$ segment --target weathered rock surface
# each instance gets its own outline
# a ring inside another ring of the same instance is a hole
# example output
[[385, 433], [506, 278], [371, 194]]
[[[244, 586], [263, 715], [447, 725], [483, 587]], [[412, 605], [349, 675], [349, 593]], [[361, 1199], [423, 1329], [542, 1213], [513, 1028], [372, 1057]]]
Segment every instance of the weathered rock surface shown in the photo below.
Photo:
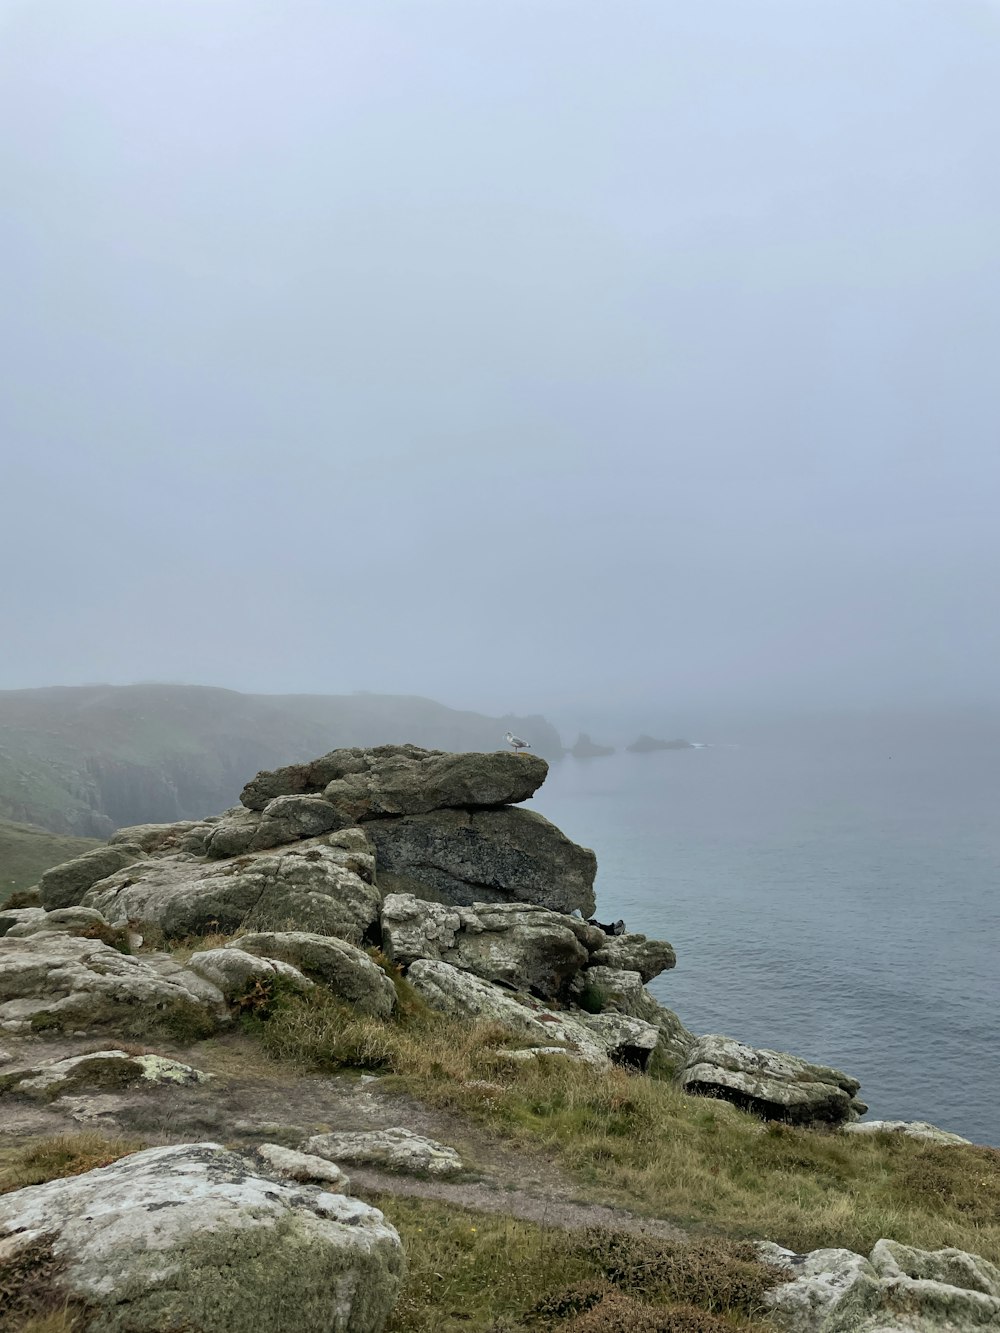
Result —
[[637, 1051], [653, 1049], [657, 1041], [657, 1030], [650, 1025], [618, 1015], [592, 1015], [576, 1011], [550, 1010], [540, 1001], [526, 994], [517, 995], [443, 962], [421, 959], [411, 965], [406, 978], [431, 1007], [454, 1017], [496, 1023], [530, 1039], [535, 1045], [549, 1047], [556, 1043], [566, 1043], [579, 1058], [602, 1068], [613, 1058], [629, 1064], [644, 1063]]
[[522, 903], [478, 904], [471, 907], [449, 907], [404, 894], [389, 894], [384, 901], [381, 918], [384, 948], [391, 958], [405, 967], [420, 958], [445, 961], [489, 981], [502, 982], [547, 998], [561, 994], [567, 983], [588, 963], [588, 949], [581, 941], [598, 933], [584, 923], [542, 907]]
[[37, 1065], [0, 1076], [0, 1091], [12, 1091], [20, 1095], [49, 1099], [87, 1088], [120, 1088], [168, 1083], [174, 1085], [194, 1085], [206, 1081], [209, 1076], [188, 1065], [156, 1054], [132, 1055], [116, 1048], [62, 1059], [45, 1061]]
[[535, 755], [517, 755], [506, 751], [452, 753], [423, 749], [410, 745], [386, 745], [377, 747], [338, 749], [308, 764], [259, 773], [244, 789], [240, 800], [248, 809], [263, 810], [271, 799], [282, 795], [320, 794], [352, 821], [429, 812], [436, 809], [489, 807], [513, 804], [529, 799], [545, 779], [548, 769], [546, 762]]
[[516, 808], [476, 811], [450, 810], [374, 821], [364, 826], [376, 847], [380, 884], [385, 892], [409, 893], [460, 906], [493, 902], [527, 901], [564, 914], [578, 909], [586, 916], [593, 914], [596, 859], [592, 851], [576, 845], [540, 815]]
[[840, 1125], [868, 1109], [856, 1097], [860, 1083], [837, 1069], [810, 1064], [789, 1054], [746, 1046], [727, 1037], [712, 1034], [699, 1038], [691, 1050], [681, 1074], [681, 1084], [687, 1092], [721, 1098], [765, 1118], [797, 1124], [823, 1122]]
[[329, 1133], [310, 1137], [302, 1146], [302, 1151], [331, 1161], [371, 1165], [402, 1172], [432, 1175], [451, 1175], [463, 1170], [462, 1160], [455, 1149], [419, 1135], [405, 1128], [386, 1128], [369, 1131]]
[[923, 1121], [898, 1121], [876, 1120], [864, 1122], [854, 1122], [843, 1125], [842, 1130], [849, 1133], [865, 1135], [880, 1133], [898, 1133], [920, 1140], [937, 1144], [954, 1146], [969, 1145], [972, 1141]]
[[592, 956], [592, 964], [620, 970], [638, 972], [644, 985], [663, 972], [676, 967], [676, 955], [672, 946], [665, 941], [651, 940], [642, 934], [627, 932], [618, 936], [607, 936], [602, 933], [603, 937], [600, 946]]
[[256, 1153], [280, 1178], [307, 1183], [321, 1184], [333, 1193], [350, 1194], [350, 1180], [335, 1163], [322, 1157], [286, 1148], [278, 1144], [264, 1143], [257, 1146]]
[[227, 813], [210, 831], [204, 841], [205, 855], [217, 859], [241, 855], [251, 851], [265, 850], [345, 828], [353, 822], [321, 797], [286, 795], [271, 800], [262, 812], [239, 807]]
[[255, 933], [241, 936], [226, 946], [267, 959], [277, 959], [291, 965], [308, 978], [324, 986], [362, 1013], [388, 1019], [396, 1004], [395, 988], [386, 973], [362, 950], [338, 938], [299, 931]]
[[188, 820], [162, 824], [152, 823], [120, 828], [109, 839], [109, 846], [134, 843], [149, 855], [183, 852], [196, 855], [203, 855], [206, 841], [217, 824], [228, 815], [233, 815], [232, 809], [221, 816], [214, 816], [201, 820]]
[[239, 1003], [252, 1000], [256, 988], [265, 987], [279, 977], [291, 989], [302, 992], [312, 988], [313, 983], [305, 978], [298, 969], [285, 962], [269, 958], [262, 958], [244, 951], [238, 947], [228, 946], [222, 948], [200, 951], [193, 954], [188, 963], [188, 969], [218, 988], [229, 1003]]
[[640, 972], [591, 965], [578, 981], [580, 988], [592, 987], [603, 1000], [605, 1008], [632, 1016], [656, 1027], [660, 1033], [658, 1045], [665, 1059], [675, 1066], [685, 1061], [697, 1039], [683, 1024], [677, 1015], [660, 1004], [644, 989]]
[[162, 1333], [166, 1329], [193, 1328], [205, 1333], [287, 1333], [291, 1311], [295, 1327], [322, 1333], [379, 1333], [395, 1301], [405, 1265], [399, 1236], [379, 1211], [342, 1194], [287, 1179], [261, 1154], [230, 1152], [211, 1142], [147, 1150], [86, 1174], [16, 1191], [0, 1198], [0, 1242], [8, 1253], [30, 1245], [42, 1245], [67, 1266], [61, 1276], [65, 1296], [87, 1303], [93, 1312], [87, 1325], [95, 1333]]
[[124, 955], [101, 941], [49, 931], [22, 938], [0, 938], [0, 1027], [10, 1031], [25, 1031], [34, 1026], [98, 1027], [141, 1020], [156, 1024], [157, 1018], [192, 1019], [205, 1031], [229, 1018], [221, 993], [176, 964], [169, 975], [162, 975], [145, 959]]
[[81, 935], [90, 932], [110, 932], [112, 928], [104, 916], [94, 909], [79, 906], [49, 911], [40, 908], [25, 909], [17, 914], [21, 919], [4, 931], [0, 917], [0, 935], [16, 938], [47, 932], [62, 932]]
[[819, 1250], [802, 1256], [769, 1244], [758, 1247], [763, 1258], [792, 1272], [795, 1279], [772, 1289], [767, 1296], [774, 1322], [788, 1333], [964, 1333], [968, 1330], [1000, 1327], [1000, 1269], [978, 1256], [954, 1249], [922, 1251], [885, 1239], [878, 1241], [867, 1259], [846, 1250]]
[[42, 906], [49, 910], [77, 905], [92, 885], [126, 866], [144, 858], [146, 854], [141, 847], [133, 843], [121, 843], [97, 848], [44, 872], [39, 882], [39, 890]]
[[159, 926], [169, 939], [215, 931], [231, 935], [240, 929], [301, 929], [338, 936], [357, 944], [375, 921], [382, 901], [380, 891], [362, 875], [374, 876], [372, 853], [331, 845], [327, 837], [225, 862], [201, 862], [184, 855], [149, 858], [96, 884], [86, 895], [86, 903], [112, 920], [128, 919]]

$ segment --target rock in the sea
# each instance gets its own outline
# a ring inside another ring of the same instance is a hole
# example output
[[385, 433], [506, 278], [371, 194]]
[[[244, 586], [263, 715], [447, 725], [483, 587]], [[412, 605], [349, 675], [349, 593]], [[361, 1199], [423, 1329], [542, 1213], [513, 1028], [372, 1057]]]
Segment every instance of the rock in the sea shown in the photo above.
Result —
[[368, 749], [352, 748], [334, 751], [310, 763], [258, 774], [244, 789], [240, 800], [248, 809], [263, 810], [274, 797], [309, 793], [322, 795], [352, 822], [387, 816], [423, 813], [439, 809], [493, 807], [518, 803], [529, 798], [543, 782], [549, 768], [544, 760], [534, 755], [517, 755], [505, 751], [452, 753], [422, 749], [411, 745], [386, 745]]
[[96, 1333], [163, 1333], [167, 1329], [191, 1329], [203, 1333], [287, 1333], [292, 1326], [315, 1333], [379, 1333], [395, 1301], [405, 1267], [400, 1237], [377, 1209], [319, 1186], [289, 1179], [260, 1153], [228, 1151], [217, 1143], [202, 1143], [150, 1149], [81, 1175], [15, 1191], [0, 1198], [0, 1232], [6, 1256], [37, 1254], [41, 1270], [46, 1259], [54, 1260], [55, 1297], [78, 1301], [88, 1309], [88, 1327]]
[[858, 1081], [838, 1070], [812, 1064], [785, 1053], [749, 1047], [724, 1036], [712, 1034], [699, 1038], [689, 1053], [681, 1075], [681, 1085], [690, 1093], [721, 1098], [767, 1119], [797, 1124], [820, 1122], [841, 1125], [868, 1108], [855, 1097], [860, 1087]]
[[405, 1128], [385, 1128], [367, 1131], [327, 1133], [311, 1137], [302, 1146], [302, 1151], [332, 1161], [374, 1166], [396, 1171], [437, 1176], [454, 1174], [463, 1170], [462, 1160], [455, 1149], [419, 1135]]
[[388, 956], [405, 967], [420, 958], [440, 960], [490, 981], [500, 982], [550, 998], [558, 995], [588, 961], [588, 950], [580, 939], [598, 934], [583, 922], [542, 907], [522, 903], [476, 904], [471, 907], [449, 907], [405, 894], [387, 894], [381, 913], [383, 944]]
[[595, 853], [573, 843], [552, 824], [534, 812], [513, 808], [475, 811], [451, 810], [374, 821], [364, 826], [376, 847], [380, 884], [386, 892], [410, 893], [454, 905], [467, 906], [490, 902], [530, 902], [564, 914], [579, 910], [587, 917], [594, 912]]
[[222, 993], [174, 963], [170, 975], [160, 975], [150, 960], [124, 955], [101, 941], [55, 932], [42, 932], [23, 938], [0, 938], [0, 1028], [15, 1032], [47, 1027], [88, 1028], [111, 1025], [130, 1031], [136, 1023], [154, 1026], [159, 1022], [205, 1034], [229, 1018]]
[[12, 1091], [18, 1094], [48, 1100], [86, 1088], [115, 1089], [137, 1086], [153, 1086], [158, 1084], [193, 1085], [206, 1081], [210, 1076], [186, 1064], [155, 1054], [133, 1055], [118, 1049], [109, 1049], [87, 1054], [45, 1061], [37, 1065], [0, 1076], [0, 1090]]
[[151, 857], [93, 886], [85, 900], [111, 920], [128, 919], [159, 926], [169, 938], [212, 932], [232, 934], [241, 929], [299, 929], [335, 935], [357, 944], [376, 920], [381, 903], [381, 892], [357, 872], [372, 864], [372, 855], [331, 845], [323, 838], [221, 862], [201, 862], [186, 856]]
[[580, 759], [606, 757], [614, 753], [614, 747], [604, 745], [593, 741], [588, 733], [580, 733], [574, 744], [568, 751], [573, 757]]
[[384, 971], [363, 951], [339, 938], [300, 931], [249, 933], [239, 937], [226, 946], [265, 958], [282, 960], [313, 981], [322, 985], [362, 1013], [381, 1018], [389, 1018], [396, 1004], [395, 987]]
[[852, 1122], [842, 1126], [842, 1131], [854, 1134], [869, 1135], [880, 1133], [900, 1134], [923, 1141], [949, 1146], [968, 1146], [972, 1141], [923, 1121], [897, 1121], [877, 1120], [873, 1121]]
[[605, 936], [591, 960], [592, 964], [628, 971], [638, 972], [644, 985], [663, 972], [676, 967], [676, 955], [672, 946], [665, 941], [647, 939], [644, 934], [627, 932], [617, 936]]
[[802, 1256], [769, 1244], [758, 1246], [762, 1259], [787, 1269], [794, 1279], [773, 1288], [766, 1294], [772, 1321], [786, 1333], [954, 1333], [1000, 1327], [1000, 1269], [979, 1256], [955, 1249], [922, 1251], [885, 1239], [878, 1241], [867, 1259], [846, 1250], [818, 1250]]
[[94, 849], [44, 872], [39, 881], [39, 890], [42, 906], [48, 910], [72, 906], [80, 903], [85, 893], [96, 883], [126, 866], [144, 858], [146, 854], [139, 845], [126, 842]]

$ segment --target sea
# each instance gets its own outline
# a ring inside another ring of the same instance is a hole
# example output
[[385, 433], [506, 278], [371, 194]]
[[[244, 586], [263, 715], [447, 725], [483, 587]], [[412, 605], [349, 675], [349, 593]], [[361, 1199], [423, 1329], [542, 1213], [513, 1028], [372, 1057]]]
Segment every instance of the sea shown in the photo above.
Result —
[[705, 748], [556, 761], [531, 806], [598, 855], [597, 918], [673, 943], [678, 966], [651, 982], [651, 992], [697, 1034], [715, 1032], [840, 1068], [860, 1079], [870, 1119], [923, 1119], [984, 1144], [1000, 1147], [1000, 720], [994, 715], [959, 713], [776, 719], [692, 736]]

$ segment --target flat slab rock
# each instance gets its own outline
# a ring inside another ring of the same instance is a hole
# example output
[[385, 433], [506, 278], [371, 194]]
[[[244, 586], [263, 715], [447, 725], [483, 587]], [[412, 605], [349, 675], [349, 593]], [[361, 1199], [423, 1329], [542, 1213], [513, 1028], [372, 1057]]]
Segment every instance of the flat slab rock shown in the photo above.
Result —
[[194, 1085], [207, 1081], [210, 1076], [186, 1064], [155, 1054], [132, 1055], [119, 1049], [110, 1049], [45, 1062], [0, 1076], [0, 1090], [47, 1100], [86, 1088], [153, 1087], [164, 1083], [177, 1086]]
[[970, 1145], [972, 1141], [923, 1121], [902, 1121], [877, 1120], [847, 1123], [841, 1127], [843, 1132], [864, 1135], [883, 1133], [901, 1134], [922, 1141], [948, 1146]]
[[770, 1243], [758, 1246], [762, 1258], [793, 1273], [793, 1280], [772, 1289], [767, 1295], [772, 1321], [786, 1333], [946, 1333], [1000, 1327], [1000, 1268], [977, 1255], [954, 1249], [923, 1251], [886, 1239], [879, 1240], [867, 1258], [844, 1249], [824, 1249], [801, 1256]]
[[399, 1235], [378, 1210], [318, 1184], [304, 1183], [290, 1175], [302, 1162], [275, 1164], [274, 1152], [231, 1152], [213, 1142], [150, 1149], [85, 1174], [19, 1190], [0, 1198], [0, 1258], [47, 1253], [66, 1266], [57, 1278], [60, 1296], [88, 1303], [90, 1333], [161, 1333], [168, 1328], [189, 1328], [204, 1333], [287, 1333], [292, 1310], [296, 1327], [320, 1333], [379, 1333], [395, 1301], [405, 1266]]
[[681, 1086], [690, 1093], [721, 1098], [765, 1118], [799, 1124], [819, 1122], [841, 1125], [867, 1110], [867, 1106], [856, 1098], [861, 1083], [841, 1071], [809, 1063], [786, 1053], [750, 1047], [724, 1036], [711, 1034], [699, 1038], [689, 1052], [680, 1076]]
[[410, 745], [387, 745], [371, 748], [338, 749], [312, 762], [259, 773], [241, 792], [241, 803], [250, 810], [264, 810], [273, 798], [291, 795], [318, 794], [353, 822], [388, 816], [424, 813], [439, 809], [494, 807], [518, 803], [531, 797], [545, 779], [549, 768], [542, 758], [505, 751], [452, 753], [425, 749]]
[[436, 1176], [453, 1175], [463, 1170], [463, 1162], [455, 1149], [402, 1128], [388, 1128], [369, 1131], [328, 1133], [311, 1137], [301, 1145], [302, 1151], [331, 1161], [371, 1165], [395, 1171]]

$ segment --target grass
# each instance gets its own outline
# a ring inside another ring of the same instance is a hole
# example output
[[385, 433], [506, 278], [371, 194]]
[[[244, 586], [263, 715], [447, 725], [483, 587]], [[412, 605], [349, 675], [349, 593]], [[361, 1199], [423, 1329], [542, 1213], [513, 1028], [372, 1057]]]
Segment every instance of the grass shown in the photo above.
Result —
[[77, 1175], [109, 1164], [128, 1154], [142, 1150], [145, 1145], [139, 1141], [122, 1138], [108, 1138], [96, 1132], [85, 1132], [77, 1134], [49, 1137], [0, 1149], [0, 1194], [56, 1179]]
[[[608, 1231], [569, 1232], [496, 1214], [483, 1214], [427, 1200], [386, 1196], [370, 1196], [400, 1232], [407, 1254], [408, 1278], [385, 1333], [457, 1333], [462, 1330], [580, 1333], [579, 1316], [591, 1314], [594, 1330], [677, 1329], [677, 1333], [766, 1329], [756, 1318], [764, 1309], [763, 1292], [782, 1277], [750, 1255], [748, 1247], [718, 1241], [680, 1244]], [[626, 1313], [634, 1322], [620, 1321]]]
[[270, 1058], [310, 1069], [328, 1071], [346, 1067], [382, 1071], [428, 1104], [470, 1117], [527, 1151], [541, 1151], [559, 1162], [591, 1194], [701, 1230], [768, 1239], [801, 1251], [841, 1245], [865, 1253], [884, 1235], [928, 1250], [952, 1245], [1000, 1262], [1000, 1150], [937, 1146], [894, 1135], [852, 1136], [762, 1122], [722, 1102], [688, 1096], [666, 1081], [615, 1069], [602, 1072], [555, 1056], [521, 1063], [504, 1057], [518, 1039], [500, 1027], [447, 1020], [406, 999], [406, 982], [398, 982], [404, 998], [398, 1020], [362, 1018], [318, 989], [305, 997], [279, 993], [270, 1009], [246, 1021]]
[[75, 857], [100, 845], [99, 840], [58, 834], [30, 825], [0, 820], [0, 906], [12, 895], [33, 886], [45, 870]]

